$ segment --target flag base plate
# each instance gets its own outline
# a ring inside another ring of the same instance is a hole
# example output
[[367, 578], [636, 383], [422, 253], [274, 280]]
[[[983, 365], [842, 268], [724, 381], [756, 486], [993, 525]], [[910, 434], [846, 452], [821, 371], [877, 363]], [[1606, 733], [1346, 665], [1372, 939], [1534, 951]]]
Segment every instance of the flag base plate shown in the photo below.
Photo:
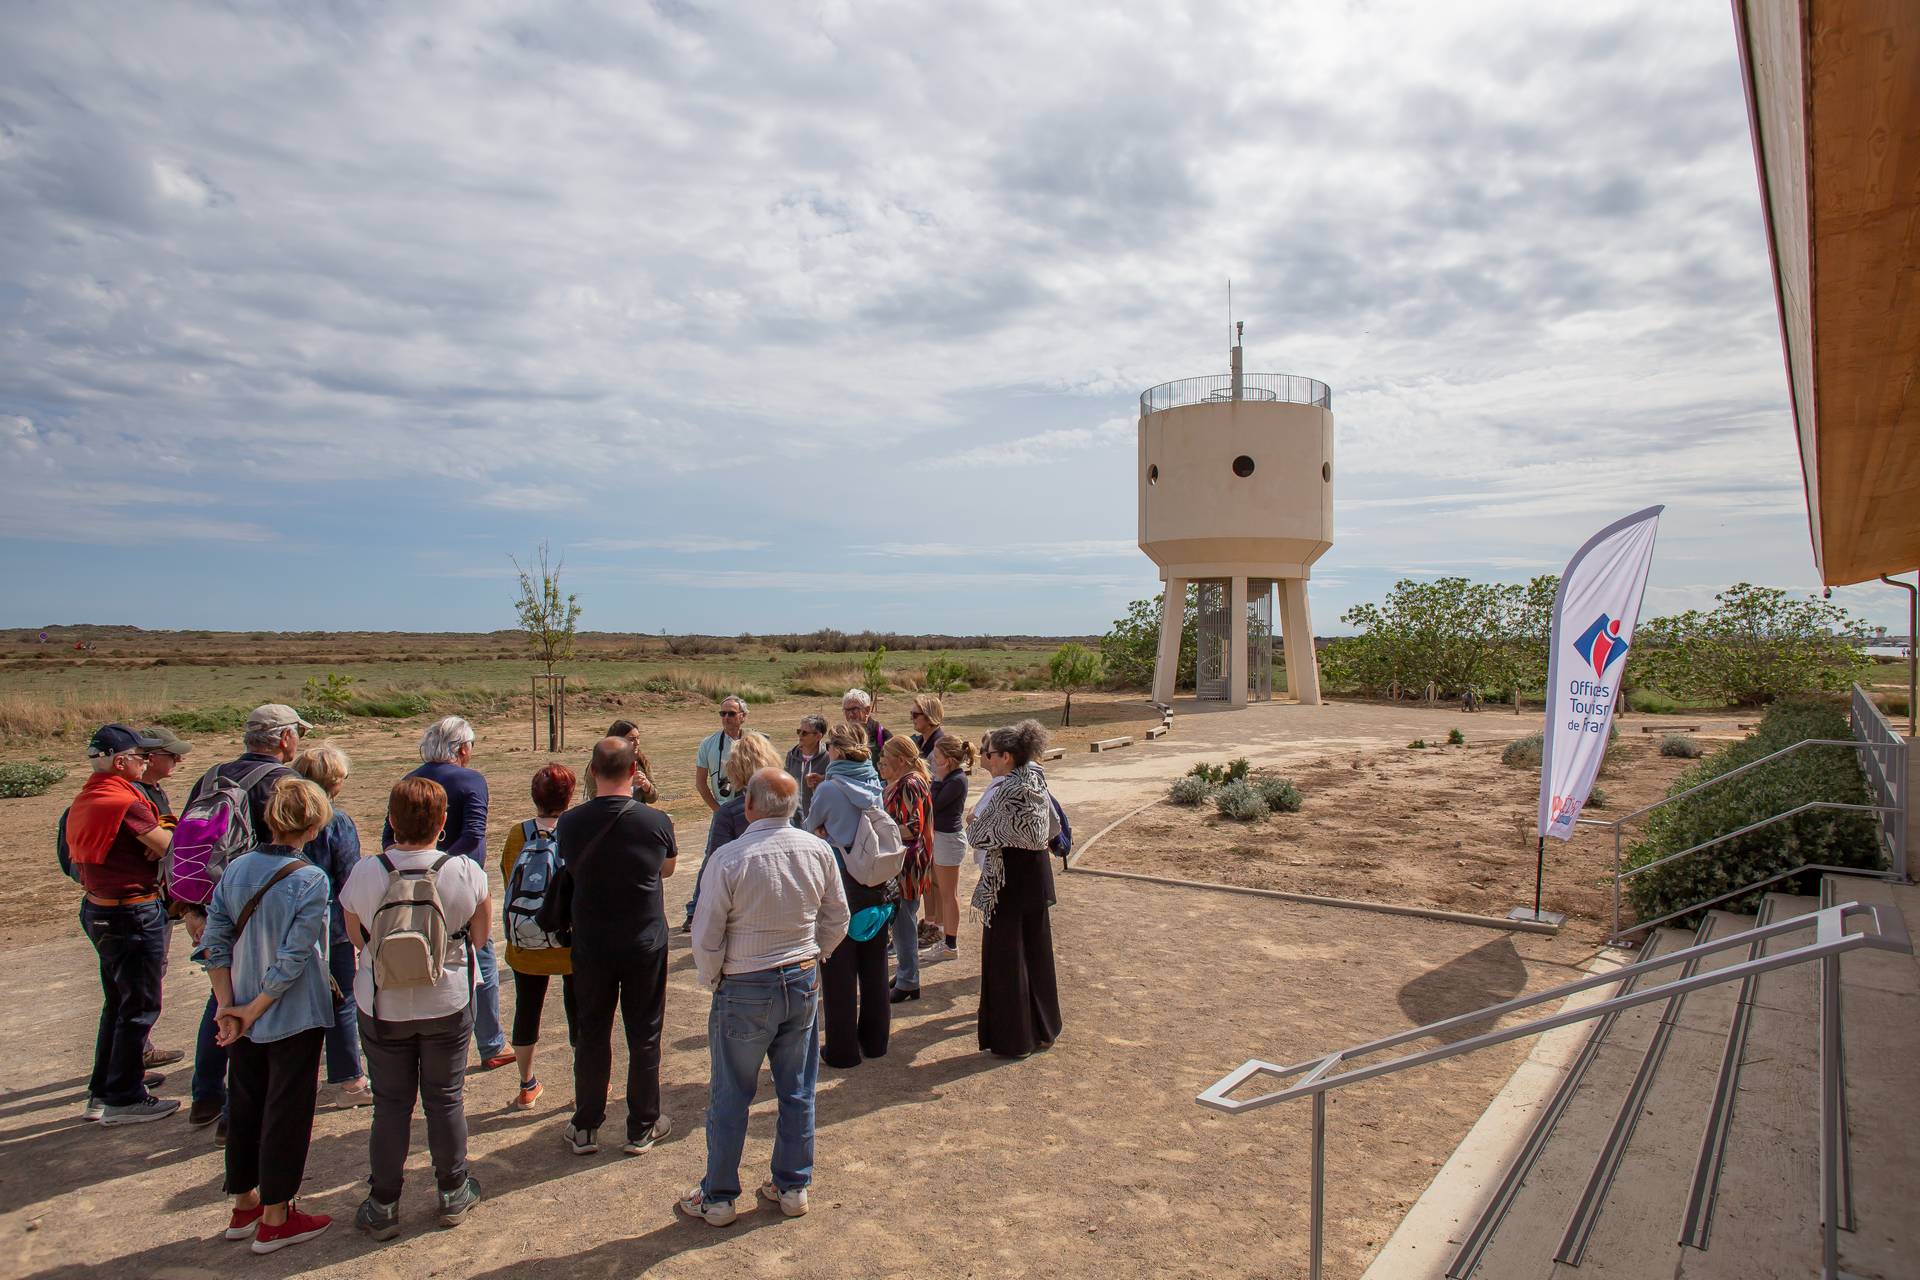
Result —
[[1510, 920], [1544, 924], [1557, 928], [1563, 925], [1566, 918], [1564, 914], [1545, 910], [1537, 911], [1528, 907], [1514, 907], [1506, 917]]

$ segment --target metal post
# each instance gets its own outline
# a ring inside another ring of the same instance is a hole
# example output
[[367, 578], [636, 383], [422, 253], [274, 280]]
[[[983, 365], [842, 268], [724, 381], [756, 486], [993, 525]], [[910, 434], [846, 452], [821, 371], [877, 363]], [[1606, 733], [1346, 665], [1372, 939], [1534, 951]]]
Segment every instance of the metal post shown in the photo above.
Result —
[[1839, 1074], [1840, 1068], [1839, 955], [1828, 955], [1821, 960], [1820, 1040], [1820, 1147], [1822, 1250], [1821, 1280], [1839, 1280], [1837, 1249], [1840, 1211], [1839, 1162]]
[[1313, 1095], [1310, 1208], [1310, 1280], [1321, 1280], [1323, 1259], [1324, 1163], [1326, 1094], [1322, 1091]]
[[1538, 840], [1536, 875], [1536, 888], [1533, 911], [1535, 919], [1539, 918], [1541, 910], [1542, 890], [1544, 871], [1544, 834]]
[[1920, 734], [1920, 699], [1920, 588], [1882, 574], [1879, 579], [1884, 583], [1904, 589], [1910, 594], [1910, 621], [1908, 654], [1909, 662], [1909, 739]]
[[1620, 930], [1620, 883], [1622, 851], [1621, 845], [1622, 829], [1620, 819], [1613, 822], [1614, 844], [1614, 879], [1612, 889], [1612, 931], [1609, 939], [1618, 937]]

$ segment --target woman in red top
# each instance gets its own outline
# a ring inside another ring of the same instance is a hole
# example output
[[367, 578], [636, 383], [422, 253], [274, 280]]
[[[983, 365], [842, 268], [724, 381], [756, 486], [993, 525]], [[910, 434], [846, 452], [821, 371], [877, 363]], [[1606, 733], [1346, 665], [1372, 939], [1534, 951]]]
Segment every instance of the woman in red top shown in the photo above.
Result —
[[899, 827], [907, 855], [895, 883], [900, 897], [890, 925], [897, 967], [890, 998], [893, 1004], [918, 998], [920, 985], [917, 926], [922, 902], [933, 888], [931, 794], [928, 769], [913, 741], [905, 736], [890, 736], [881, 751], [877, 769], [885, 787], [883, 806]]

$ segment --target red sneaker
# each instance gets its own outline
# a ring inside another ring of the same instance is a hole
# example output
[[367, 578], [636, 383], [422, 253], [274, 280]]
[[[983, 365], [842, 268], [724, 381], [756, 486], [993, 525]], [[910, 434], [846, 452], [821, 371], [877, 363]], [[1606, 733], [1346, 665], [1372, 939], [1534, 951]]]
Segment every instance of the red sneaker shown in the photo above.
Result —
[[234, 1208], [229, 1224], [224, 1233], [224, 1238], [231, 1241], [244, 1240], [256, 1236], [256, 1226], [263, 1213], [263, 1206], [257, 1204], [250, 1209]]
[[484, 1058], [481, 1065], [483, 1070], [490, 1071], [515, 1063], [517, 1058], [510, 1052], [506, 1052], [489, 1057]]
[[329, 1215], [307, 1215], [297, 1209], [297, 1205], [290, 1205], [287, 1221], [277, 1226], [271, 1226], [261, 1219], [251, 1249], [255, 1254], [266, 1254], [287, 1246], [304, 1242], [321, 1234], [332, 1223]]

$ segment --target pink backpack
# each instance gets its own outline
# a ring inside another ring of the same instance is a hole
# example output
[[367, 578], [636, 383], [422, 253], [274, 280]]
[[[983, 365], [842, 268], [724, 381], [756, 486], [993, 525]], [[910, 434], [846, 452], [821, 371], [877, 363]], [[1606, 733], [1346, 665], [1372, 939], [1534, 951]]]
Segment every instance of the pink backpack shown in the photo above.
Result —
[[168, 895], [174, 902], [205, 907], [230, 860], [257, 847], [251, 823], [250, 790], [271, 772], [284, 767], [276, 762], [263, 763], [236, 779], [215, 769], [208, 783], [179, 818], [166, 860], [165, 875]]

